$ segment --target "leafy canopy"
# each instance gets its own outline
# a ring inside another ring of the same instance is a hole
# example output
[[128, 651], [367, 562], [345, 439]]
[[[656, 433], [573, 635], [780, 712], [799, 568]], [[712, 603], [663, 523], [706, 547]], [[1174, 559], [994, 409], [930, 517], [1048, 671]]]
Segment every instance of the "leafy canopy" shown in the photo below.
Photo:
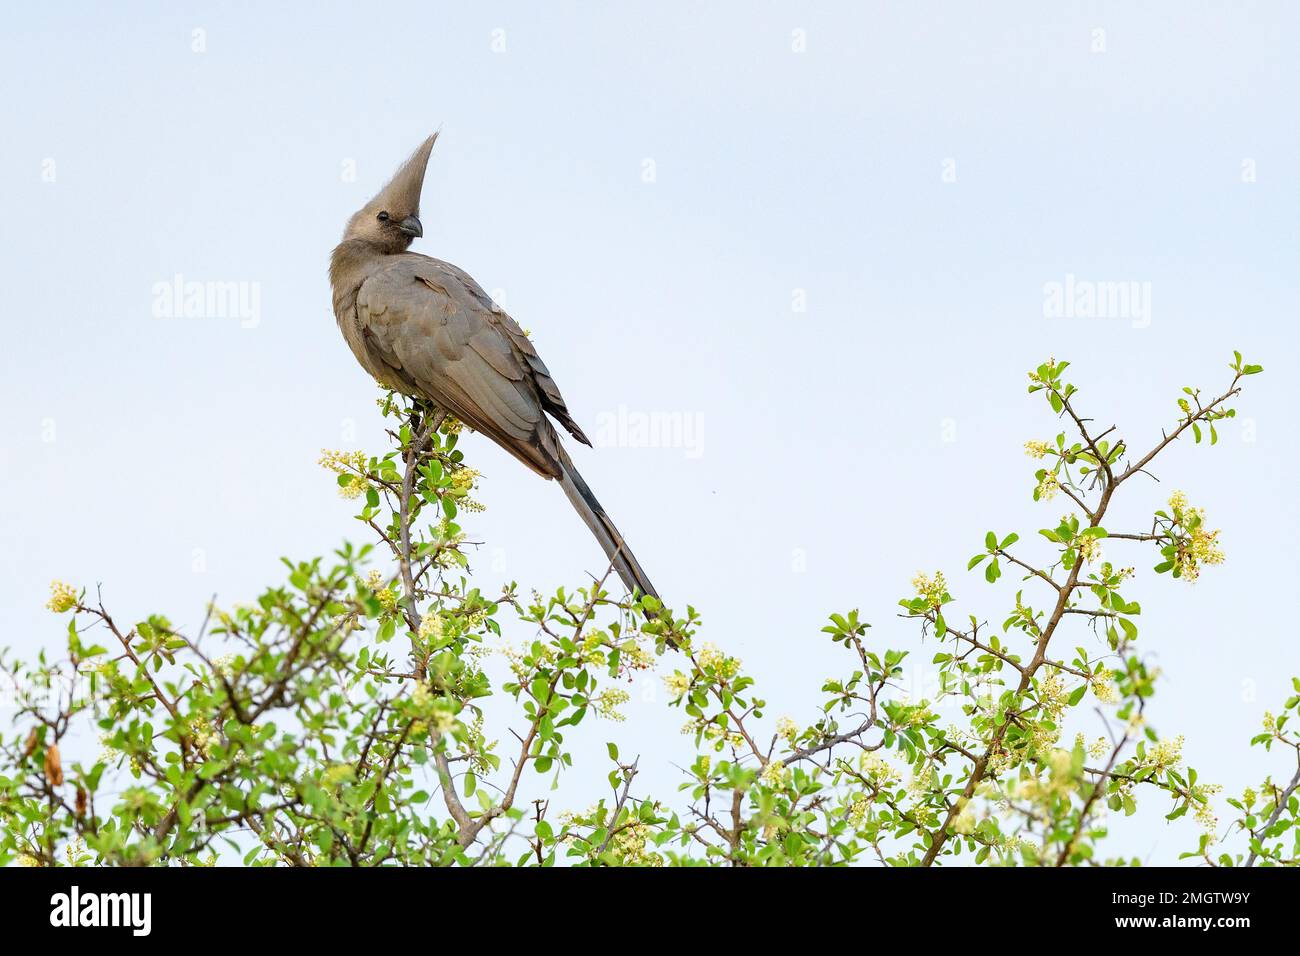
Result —
[[[1246, 378], [1262, 370], [1236, 354], [1227, 386], [1216, 398], [1185, 388], [1160, 443], [1138, 455], [1112, 427], [1098, 432], [1080, 412], [1066, 362], [1048, 361], [1030, 373], [1030, 387], [1065, 428], [1024, 448], [1035, 463], [1031, 497], [1066, 509], [1025, 541], [1016, 531], [989, 531], [967, 569], [1012, 598], [991, 619], [959, 608], [943, 573], [918, 574], [898, 606], [924, 643], [909, 650], [884, 648], [855, 609], [831, 615], [823, 633], [844, 652], [844, 673], [823, 683], [821, 710], [807, 721], [767, 718], [768, 704], [737, 658], [699, 639], [699, 615], [611, 594], [604, 580], [550, 596], [475, 588], [460, 515], [478, 509], [475, 473], [458, 447], [459, 425], [391, 393], [380, 402], [392, 443], [387, 453], [327, 452], [322, 456], [370, 540], [309, 561], [286, 561], [286, 578], [245, 606], [215, 607], [198, 633], [183, 633], [160, 614], [123, 626], [97, 595], [56, 582], [48, 607], [67, 616], [66, 653], [29, 662], [0, 656], [17, 714], [13, 736], [0, 736], [0, 863], [209, 865], [221, 858], [251, 865], [783, 865], [980, 863], [1022, 865], [1124, 863], [1100, 856], [1106, 811], [1131, 814], [1145, 796], [1165, 801], [1171, 821], [1190, 813], [1202, 828], [1187, 856], [1217, 865], [1294, 864], [1300, 853], [1297, 784], [1270, 780], [1227, 801], [1235, 817], [1221, 824], [1212, 805], [1217, 791], [1181, 759], [1182, 738], [1159, 734], [1148, 718], [1158, 676], [1139, 649], [1141, 606], [1133, 594], [1145, 548], [1157, 573], [1188, 581], [1224, 559], [1219, 533], [1181, 491], [1161, 502], [1146, 530], [1107, 527], [1113, 497], [1138, 484], [1164, 449], [1185, 435], [1214, 445]], [[658, 666], [696, 752], [676, 793], [644, 793], [636, 780], [643, 760], [665, 760], [661, 754], [626, 755], [607, 742], [608, 794], [587, 810], [553, 812], [545, 793], [595, 735], [593, 719], [620, 720], [627, 677]], [[940, 681], [934, 699], [910, 700], [896, 689], [905, 658], [928, 641]], [[1251, 743], [1300, 755], [1292, 722], [1300, 705], [1297, 691]], [[1092, 739], [1076, 728], [1093, 707], [1102, 715]], [[489, 721], [486, 701], [508, 701], [509, 719]], [[943, 722], [938, 705], [961, 718]]]

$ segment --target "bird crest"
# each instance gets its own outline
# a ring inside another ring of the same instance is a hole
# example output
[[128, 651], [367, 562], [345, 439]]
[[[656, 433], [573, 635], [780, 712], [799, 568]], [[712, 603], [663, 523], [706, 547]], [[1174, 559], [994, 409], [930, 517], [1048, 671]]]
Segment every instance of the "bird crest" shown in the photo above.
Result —
[[439, 134], [435, 132], [424, 141], [398, 169], [389, 181], [367, 205], [367, 209], [387, 209], [395, 215], [418, 216], [421, 193], [430, 154]]

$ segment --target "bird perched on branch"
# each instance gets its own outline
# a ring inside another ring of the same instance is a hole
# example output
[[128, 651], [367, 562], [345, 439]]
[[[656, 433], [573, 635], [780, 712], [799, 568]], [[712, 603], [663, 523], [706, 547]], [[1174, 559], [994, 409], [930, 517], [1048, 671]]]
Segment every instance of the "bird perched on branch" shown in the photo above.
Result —
[[343, 238], [331, 255], [330, 274], [335, 315], [346, 341], [363, 368], [382, 385], [426, 401], [488, 437], [544, 478], [557, 480], [629, 589], [658, 599], [655, 588], [568, 456], [550, 419], [554, 419], [579, 442], [591, 444], [570, 413], [548, 369], [519, 325], [495, 304], [474, 279], [454, 265], [407, 250], [423, 232], [418, 206], [428, 161], [437, 133], [423, 142], [374, 198], [349, 219]]

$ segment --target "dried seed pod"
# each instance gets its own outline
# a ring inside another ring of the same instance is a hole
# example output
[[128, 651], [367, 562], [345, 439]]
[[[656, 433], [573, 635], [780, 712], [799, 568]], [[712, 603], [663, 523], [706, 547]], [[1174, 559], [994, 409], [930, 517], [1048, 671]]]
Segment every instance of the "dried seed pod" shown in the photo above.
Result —
[[33, 728], [30, 732], [26, 740], [22, 753], [22, 759], [25, 760], [32, 755], [39, 741], [39, 729]]
[[85, 817], [87, 810], [87, 794], [85, 790], [82, 786], [78, 785], [76, 790], [75, 811], [77, 818], [81, 819]]
[[64, 781], [60, 755], [57, 745], [51, 744], [46, 751], [44, 761], [44, 772], [48, 782], [53, 787], [60, 787]]

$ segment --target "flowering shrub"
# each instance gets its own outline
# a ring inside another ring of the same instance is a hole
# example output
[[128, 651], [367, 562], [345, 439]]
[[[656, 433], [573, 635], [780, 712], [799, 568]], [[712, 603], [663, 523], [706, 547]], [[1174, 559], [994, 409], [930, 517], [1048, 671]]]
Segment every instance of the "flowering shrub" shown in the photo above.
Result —
[[[1030, 374], [1030, 386], [1067, 430], [1024, 447], [1037, 463], [1033, 500], [1061, 502], [1067, 511], [1039, 531], [1038, 555], [1014, 533], [989, 533], [967, 567], [990, 585], [1017, 578], [1001, 622], [962, 612], [943, 573], [919, 573], [899, 603], [902, 617], [932, 643], [941, 684], [934, 700], [910, 700], [895, 689], [909, 651], [883, 647], [856, 610], [831, 615], [823, 631], [848, 659], [843, 675], [826, 680], [816, 719], [767, 718], [768, 705], [736, 657], [698, 638], [699, 616], [610, 594], [603, 582], [549, 596], [480, 592], [467, 573], [470, 552], [457, 516], [475, 508], [476, 476], [457, 447], [460, 427], [392, 394], [381, 401], [394, 447], [383, 456], [328, 451], [321, 457], [373, 541], [309, 561], [286, 562], [287, 578], [244, 607], [213, 608], [197, 633], [183, 633], [157, 614], [128, 627], [117, 622], [96, 594], [56, 582], [48, 607], [68, 617], [65, 657], [0, 661], [18, 710], [15, 732], [0, 738], [0, 863], [209, 865], [221, 859], [252, 865], [780, 865], [985, 863], [1052, 866], [1122, 861], [1100, 857], [1105, 812], [1132, 813], [1144, 795], [1166, 800], [1171, 820], [1190, 813], [1204, 831], [1187, 857], [1221, 866], [1295, 863], [1300, 774], [1226, 800], [1237, 815], [1225, 826], [1216, 819], [1214, 787], [1183, 763], [1181, 737], [1162, 737], [1148, 719], [1158, 675], [1138, 650], [1140, 604], [1130, 596], [1136, 569], [1106, 556], [1152, 547], [1159, 571], [1189, 582], [1224, 558], [1219, 535], [1181, 491], [1170, 496], [1144, 532], [1107, 528], [1111, 499], [1184, 433], [1213, 444], [1245, 377], [1262, 370], [1236, 356], [1227, 388], [1215, 399], [1185, 389], [1177, 417], [1156, 446], [1138, 455], [1111, 428], [1097, 433], [1075, 408], [1079, 390], [1064, 379], [1068, 363], [1049, 361]], [[554, 812], [540, 792], [574, 763], [574, 745], [595, 717], [620, 720], [626, 677], [660, 665], [671, 706], [680, 709], [695, 752], [677, 794], [643, 794], [636, 783], [644, 753], [630, 760], [608, 742], [608, 796], [583, 811]], [[1300, 753], [1300, 741], [1289, 724], [1300, 708], [1299, 680], [1280, 717], [1268, 716], [1255, 744]], [[1088, 698], [1105, 716], [1106, 734], [1089, 739], [1067, 726]], [[492, 727], [483, 701], [494, 696], [511, 702], [511, 720]], [[502, 639], [507, 615], [529, 636], [522, 644]], [[959, 722], [943, 721], [935, 709], [954, 701]], [[85, 742], [97, 732], [102, 751], [92, 757]]]

